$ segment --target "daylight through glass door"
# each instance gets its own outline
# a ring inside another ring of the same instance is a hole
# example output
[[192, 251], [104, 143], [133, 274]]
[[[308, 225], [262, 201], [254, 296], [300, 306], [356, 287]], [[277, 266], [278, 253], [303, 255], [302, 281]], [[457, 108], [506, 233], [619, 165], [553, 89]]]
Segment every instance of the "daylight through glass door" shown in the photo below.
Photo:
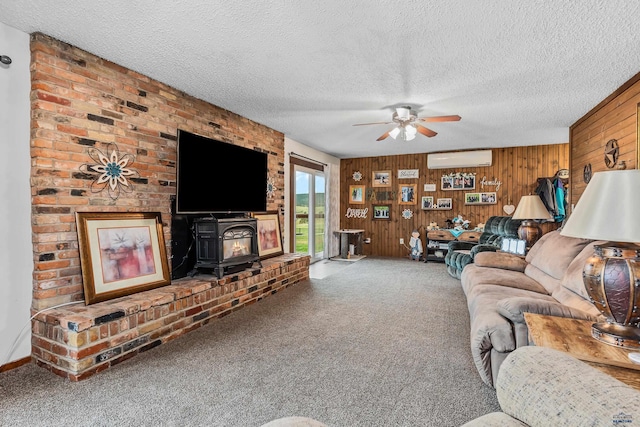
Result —
[[312, 262], [324, 258], [325, 240], [325, 178], [323, 172], [295, 165], [295, 209], [294, 214], [295, 252], [310, 255]]

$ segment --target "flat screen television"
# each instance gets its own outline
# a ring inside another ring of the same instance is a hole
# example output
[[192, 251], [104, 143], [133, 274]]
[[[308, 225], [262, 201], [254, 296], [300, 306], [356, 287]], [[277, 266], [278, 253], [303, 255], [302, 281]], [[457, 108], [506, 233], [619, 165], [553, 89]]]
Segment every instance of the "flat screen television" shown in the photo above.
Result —
[[204, 214], [260, 212], [266, 211], [266, 196], [268, 167], [266, 153], [216, 140], [178, 129], [177, 153], [176, 214]]

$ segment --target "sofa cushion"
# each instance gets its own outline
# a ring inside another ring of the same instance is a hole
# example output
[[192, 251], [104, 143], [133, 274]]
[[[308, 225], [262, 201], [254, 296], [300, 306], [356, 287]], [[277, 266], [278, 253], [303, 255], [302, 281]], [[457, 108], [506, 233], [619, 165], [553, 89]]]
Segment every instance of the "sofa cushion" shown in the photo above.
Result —
[[523, 272], [527, 264], [525, 260], [518, 256], [511, 254], [499, 252], [482, 252], [477, 254], [474, 260], [475, 264], [481, 267], [491, 267]]
[[545, 250], [537, 249], [527, 256], [527, 260], [529, 264], [525, 270], [525, 274], [540, 283], [547, 291], [550, 294], [559, 287], [567, 269], [571, 262], [592, 240], [575, 238], [562, 236], [559, 231], [552, 231], [543, 236], [544, 241], [541, 243]]
[[589, 296], [586, 290], [582, 274], [585, 265], [587, 261], [594, 253], [594, 246], [607, 243], [603, 241], [594, 241], [585, 247], [571, 263], [567, 269], [561, 284], [567, 289], [588, 300]]
[[566, 289], [566, 288], [562, 286], [554, 292], [553, 297], [559, 303], [568, 307], [582, 311], [589, 314], [594, 320], [600, 321], [604, 321], [605, 318], [595, 306], [595, 305], [588, 300]]
[[466, 266], [461, 275], [461, 283], [464, 292], [468, 299], [471, 289], [479, 285], [496, 285], [511, 288], [516, 288], [543, 294], [547, 294], [546, 289], [537, 282], [519, 271], [488, 267], [481, 267], [474, 263]]

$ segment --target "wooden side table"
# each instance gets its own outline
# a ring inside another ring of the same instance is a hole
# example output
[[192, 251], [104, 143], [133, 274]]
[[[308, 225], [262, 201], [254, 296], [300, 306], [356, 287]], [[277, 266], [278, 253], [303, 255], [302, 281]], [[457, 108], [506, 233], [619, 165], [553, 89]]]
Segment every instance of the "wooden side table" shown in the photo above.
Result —
[[530, 341], [538, 346], [551, 348], [565, 352], [587, 363], [629, 385], [640, 390], [640, 364], [635, 364], [627, 357], [633, 350], [602, 343], [591, 336], [592, 321], [567, 318], [529, 313], [525, 313], [524, 317], [528, 328]]

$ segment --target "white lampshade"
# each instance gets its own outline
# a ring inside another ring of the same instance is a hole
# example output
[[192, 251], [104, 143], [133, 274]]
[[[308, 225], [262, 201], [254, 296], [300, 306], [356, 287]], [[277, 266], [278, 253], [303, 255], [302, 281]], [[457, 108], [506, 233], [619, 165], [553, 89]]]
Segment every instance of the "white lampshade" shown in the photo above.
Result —
[[400, 127], [396, 127], [389, 132], [389, 136], [390, 136], [395, 139], [396, 139], [398, 135], [400, 132]]
[[397, 107], [396, 110], [397, 116], [400, 120], [404, 121], [409, 119], [411, 111], [411, 109], [407, 107]]
[[632, 170], [618, 170], [599, 172], [594, 173], [590, 181], [561, 231], [561, 235], [596, 240], [604, 240], [618, 242], [640, 242], [640, 226], [638, 222], [640, 210], [640, 170], [634, 169]]
[[547, 209], [538, 195], [524, 195], [521, 199], [512, 217], [513, 219], [534, 220], [549, 220], [553, 219]]

